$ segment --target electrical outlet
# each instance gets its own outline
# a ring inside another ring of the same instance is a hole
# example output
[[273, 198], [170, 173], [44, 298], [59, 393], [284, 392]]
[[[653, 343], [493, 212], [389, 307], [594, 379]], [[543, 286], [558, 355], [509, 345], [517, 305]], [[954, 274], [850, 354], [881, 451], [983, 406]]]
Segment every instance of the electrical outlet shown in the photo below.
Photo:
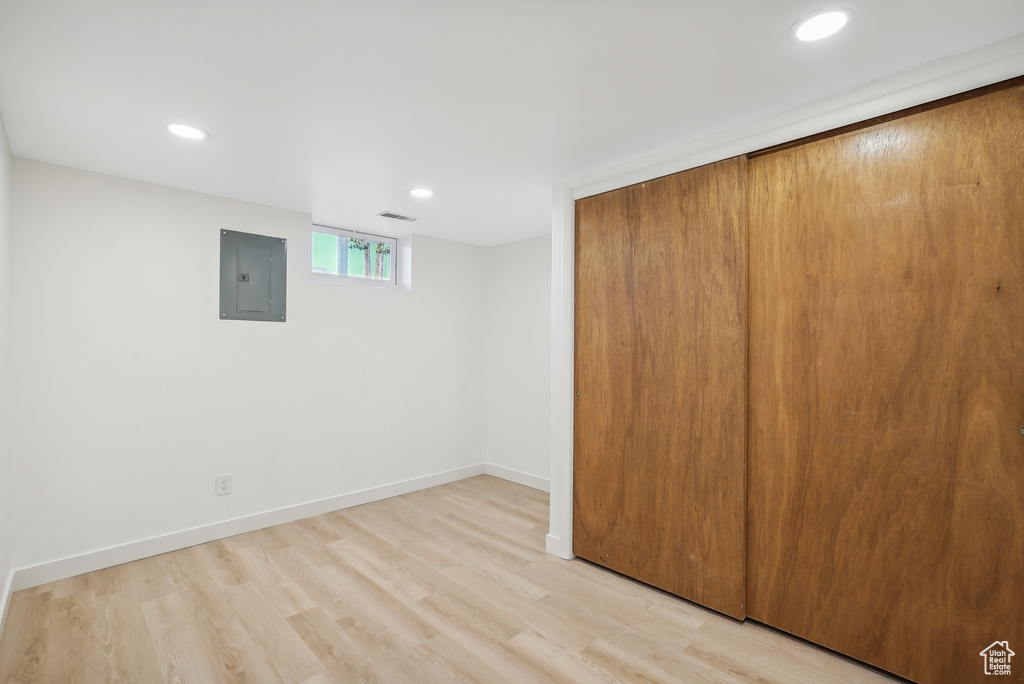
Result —
[[217, 496], [229, 494], [231, 493], [232, 481], [232, 475], [229, 474], [215, 476], [215, 492]]

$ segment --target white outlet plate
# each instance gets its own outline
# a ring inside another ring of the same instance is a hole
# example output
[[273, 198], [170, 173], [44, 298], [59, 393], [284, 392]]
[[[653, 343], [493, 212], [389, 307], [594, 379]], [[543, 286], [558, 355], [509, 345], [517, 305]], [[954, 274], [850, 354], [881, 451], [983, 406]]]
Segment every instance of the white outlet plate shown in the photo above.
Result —
[[232, 474], [226, 474], [224, 475], [219, 475], [215, 477], [215, 494], [218, 496], [229, 494], [231, 493], [232, 481]]

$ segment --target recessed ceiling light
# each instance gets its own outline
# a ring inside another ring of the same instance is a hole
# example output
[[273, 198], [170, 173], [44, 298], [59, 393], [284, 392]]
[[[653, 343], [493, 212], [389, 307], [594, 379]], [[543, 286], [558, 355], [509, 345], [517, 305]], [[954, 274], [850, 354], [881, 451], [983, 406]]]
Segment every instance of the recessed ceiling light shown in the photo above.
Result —
[[180, 137], [190, 140], [202, 140], [208, 138], [209, 134], [201, 129], [189, 125], [176, 123], [168, 125], [168, 130], [172, 133]]
[[411, 190], [411, 194], [415, 197], [422, 198], [428, 198], [433, 196], [434, 194], [432, 190], [422, 188], [419, 188]]
[[848, 22], [852, 13], [848, 8], [837, 9], [833, 8], [818, 11], [803, 18], [794, 25], [796, 37], [800, 40], [809, 42], [823, 39], [834, 34], [844, 27]]

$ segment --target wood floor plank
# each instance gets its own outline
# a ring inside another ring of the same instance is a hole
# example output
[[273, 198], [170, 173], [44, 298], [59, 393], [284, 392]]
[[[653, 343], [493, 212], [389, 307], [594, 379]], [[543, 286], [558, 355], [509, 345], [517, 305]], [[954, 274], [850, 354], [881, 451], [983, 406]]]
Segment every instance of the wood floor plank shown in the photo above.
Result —
[[433, 525], [434, 519], [430, 519], [429, 523], [395, 513], [393, 507], [389, 505], [380, 506], [362, 506], [341, 512], [339, 517], [346, 518], [357, 523], [378, 537], [400, 548], [424, 542], [436, 543], [439, 536]]
[[458, 545], [455, 541], [428, 528], [433, 526], [433, 519], [425, 521], [411, 520], [398, 527], [388, 526], [378, 517], [358, 512], [339, 511], [334, 514], [339, 524], [354, 525], [362, 531], [371, 534], [375, 540], [365, 546], [370, 549], [377, 548], [383, 542], [400, 549], [436, 570], [441, 570], [450, 566], [455, 558]]
[[455, 483], [177, 551], [14, 593], [0, 644], [0, 684], [99, 683], [393, 684], [618, 682], [724, 684], [878, 684], [895, 681], [863, 666], [759, 625], [728, 619], [667, 593], [580, 560], [565, 561], [544, 553], [547, 494], [485, 475]]
[[541, 684], [560, 684], [556, 678], [550, 673], [540, 654], [515, 650], [509, 643], [498, 641], [464, 625], [454, 624], [446, 635], [504, 677], [506, 682], [525, 682]]
[[414, 602], [429, 595], [430, 591], [420, 579], [405, 569], [403, 563], [409, 563], [411, 558], [407, 553], [389, 545], [379, 545], [369, 548], [364, 545], [354, 543], [346, 539], [340, 539], [327, 546], [337, 557], [343, 559], [369, 579], [395, 596], [407, 601]]
[[248, 580], [247, 576], [239, 565], [237, 557], [230, 546], [221, 541], [217, 541], [191, 548], [196, 561], [220, 589], [238, 585]]
[[272, 665], [281, 682], [297, 684], [323, 671], [324, 667], [290, 626], [285, 617], [275, 611], [272, 603], [264, 597], [259, 588], [250, 583], [244, 583], [230, 590], [228, 602], [239, 617], [239, 621], [254, 643]]
[[[467, 550], [480, 551], [489, 556], [497, 554], [507, 561], [521, 566], [533, 562], [543, 556], [544, 552], [537, 548], [535, 539], [534, 542], [514, 540], [503, 528], [503, 522], [498, 520], [482, 521], [451, 516], [432, 521], [439, 532], [461, 541]], [[516, 529], [522, 532], [522, 527]]]
[[100, 684], [105, 683], [109, 684], [135, 681], [137, 675], [149, 670], [135, 668], [131, 657], [132, 649], [122, 648], [122, 634], [117, 627], [116, 594], [109, 593], [98, 596], [91, 590], [60, 600], [66, 603], [59, 618], [65, 626], [56, 625], [58, 632], [63, 632], [72, 637], [66, 645], [58, 641], [54, 645], [55, 649], [66, 650], [72, 654], [71, 662], [62, 672], [62, 677], [72, 680]]
[[316, 605], [316, 598], [302, 588], [301, 582], [291, 578], [283, 567], [272, 559], [263, 546], [255, 545], [238, 549], [235, 553], [239, 563], [253, 584], [259, 587], [267, 599], [272, 602], [279, 614], [286, 617], [309, 609]]
[[335, 622], [340, 629], [367, 653], [366, 665], [370, 672], [370, 680], [376, 682], [407, 682], [418, 684], [421, 679], [428, 681], [436, 676], [434, 665], [426, 665], [425, 659], [414, 649], [409, 649], [404, 641], [393, 634], [387, 626], [359, 614], [355, 614]]
[[274, 559], [283, 572], [290, 577], [294, 585], [302, 589], [302, 596], [322, 609], [334, 620], [350, 615], [355, 609], [346, 597], [346, 591], [294, 547], [288, 547], [278, 551]]
[[505, 590], [522, 599], [535, 601], [545, 596], [550, 592], [548, 588], [499, 562], [495, 562], [489, 559], [477, 559], [472, 567], [464, 565], [453, 565], [441, 572], [464, 586], [488, 587], [484, 594], [497, 589]]
[[146, 602], [159, 598], [162, 589], [155, 571], [158, 565], [150, 559], [119, 566], [106, 570], [112, 591], [97, 596], [102, 627], [98, 625], [96, 629], [108, 661], [109, 682], [160, 682], [160, 672], [157, 665], [157, 653], [151, 641], [137, 638], [141, 634], [148, 634], [148, 626], [142, 606]]
[[[682, 650], [661, 650], [634, 630], [627, 630], [610, 639], [599, 639], [585, 649], [584, 653], [611, 671], [623, 682], [641, 682], [648, 684], [735, 684], [736, 680], [730, 671], [710, 672], [698, 661], [685, 662]], [[751, 680], [764, 684], [762, 679]]]
[[[51, 655], [44, 663], [40, 676], [41, 681], [61, 680], [72, 681], [88, 681], [88, 675], [81, 657], [87, 646], [87, 637], [79, 597], [75, 594], [50, 600], [47, 622], [49, 647]], [[76, 583], [79, 587], [84, 584]]]
[[560, 596], [550, 595], [522, 607], [522, 616], [531, 630], [566, 649], [579, 651], [599, 638], [608, 638], [626, 629], [622, 622], [610, 615], [601, 615], [585, 611], [562, 600]]
[[176, 592], [188, 601], [192, 617], [206, 629], [215, 629], [233, 620], [235, 616], [227, 602], [228, 588], [235, 586], [229, 583], [221, 585], [219, 572], [212, 572], [198, 555], [194, 547], [175, 552], [173, 562], [175, 575]]
[[238, 681], [219, 659], [221, 652], [216, 645], [220, 640], [215, 630], [209, 631], [213, 624], [204, 620], [201, 626], [195, 623], [191, 616], [191, 601], [180, 593], [173, 593], [145, 603], [142, 607], [149, 629], [150, 638], [156, 652], [161, 682], [191, 682], [232, 683]]
[[263, 684], [277, 681], [277, 675], [272, 665], [267, 661], [266, 654], [253, 642], [251, 637], [237, 619], [216, 630], [220, 649], [221, 663], [226, 677], [231, 680]]
[[318, 567], [332, 562], [332, 557], [326, 549], [326, 545], [339, 539], [331, 526], [325, 524], [324, 516], [317, 517], [301, 520], [286, 526], [282, 526], [282, 535], [290, 543], [284, 544], [279, 548], [293, 547], [300, 550], [302, 554]]
[[[0, 640], [0, 682], [30, 682], [37, 681], [41, 664], [46, 658], [47, 643], [46, 634], [46, 624], [51, 596], [50, 592], [33, 593], [30, 589], [12, 595], [7, 618], [6, 627]], [[18, 625], [13, 630], [10, 625]]]
[[463, 684], [483, 684], [488, 683], [501, 684], [506, 681], [505, 676], [486, 663], [457, 641], [445, 634], [439, 634], [416, 647], [427, 659], [442, 671], [447, 681]]
[[576, 650], [567, 647], [531, 628], [515, 636], [509, 643], [512, 648], [522, 653], [541, 658], [549, 672], [560, 682], [586, 684], [603, 682], [609, 684], [618, 684], [620, 679], [594, 659]]
[[102, 571], [108, 573], [110, 586], [112, 592], [133, 602], [139, 606], [144, 603], [176, 591], [176, 586], [170, 574], [166, 572], [160, 556], [156, 556], [116, 566]]
[[372, 682], [372, 668], [368, 664], [368, 654], [319, 607], [288, 617], [289, 623], [303, 641], [318, 658], [328, 672], [340, 681], [349, 682]]
[[317, 675], [301, 683], [302, 684], [346, 684], [345, 680], [337, 680], [325, 672]]
[[471, 631], [485, 639], [501, 642], [507, 641], [526, 628], [525, 622], [482, 597], [467, 594], [445, 593], [434, 593], [416, 603], [438, 630], [448, 632], [454, 628]]
[[383, 625], [401, 644], [398, 650], [407, 652], [423, 641], [435, 635], [438, 631], [416, 608], [416, 604], [406, 603], [373, 582], [349, 564], [339, 559], [335, 564], [325, 567], [324, 571], [338, 586], [342, 587], [343, 594], [349, 597], [355, 612], [362, 616], [366, 616]]

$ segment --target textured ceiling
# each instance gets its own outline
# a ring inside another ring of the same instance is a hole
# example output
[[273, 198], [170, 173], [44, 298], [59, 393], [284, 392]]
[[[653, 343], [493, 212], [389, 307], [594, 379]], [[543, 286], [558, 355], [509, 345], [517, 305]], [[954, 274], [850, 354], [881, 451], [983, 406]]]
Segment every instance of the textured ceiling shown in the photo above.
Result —
[[[852, 25], [829, 41], [801, 45], [788, 32], [794, 21], [824, 4], [793, 0], [177, 0], [0, 0], [0, 104], [13, 150], [17, 156], [312, 213], [316, 223], [396, 235], [412, 232], [487, 246], [549, 232], [551, 185], [856, 87], [1024, 31], [1024, 1], [859, 0]], [[212, 132], [204, 144], [177, 140], [165, 130], [174, 121], [191, 123]], [[385, 210], [416, 216], [419, 221], [407, 225], [374, 216]], [[431, 200], [412, 199], [407, 191], [421, 185], [437, 192]]]

